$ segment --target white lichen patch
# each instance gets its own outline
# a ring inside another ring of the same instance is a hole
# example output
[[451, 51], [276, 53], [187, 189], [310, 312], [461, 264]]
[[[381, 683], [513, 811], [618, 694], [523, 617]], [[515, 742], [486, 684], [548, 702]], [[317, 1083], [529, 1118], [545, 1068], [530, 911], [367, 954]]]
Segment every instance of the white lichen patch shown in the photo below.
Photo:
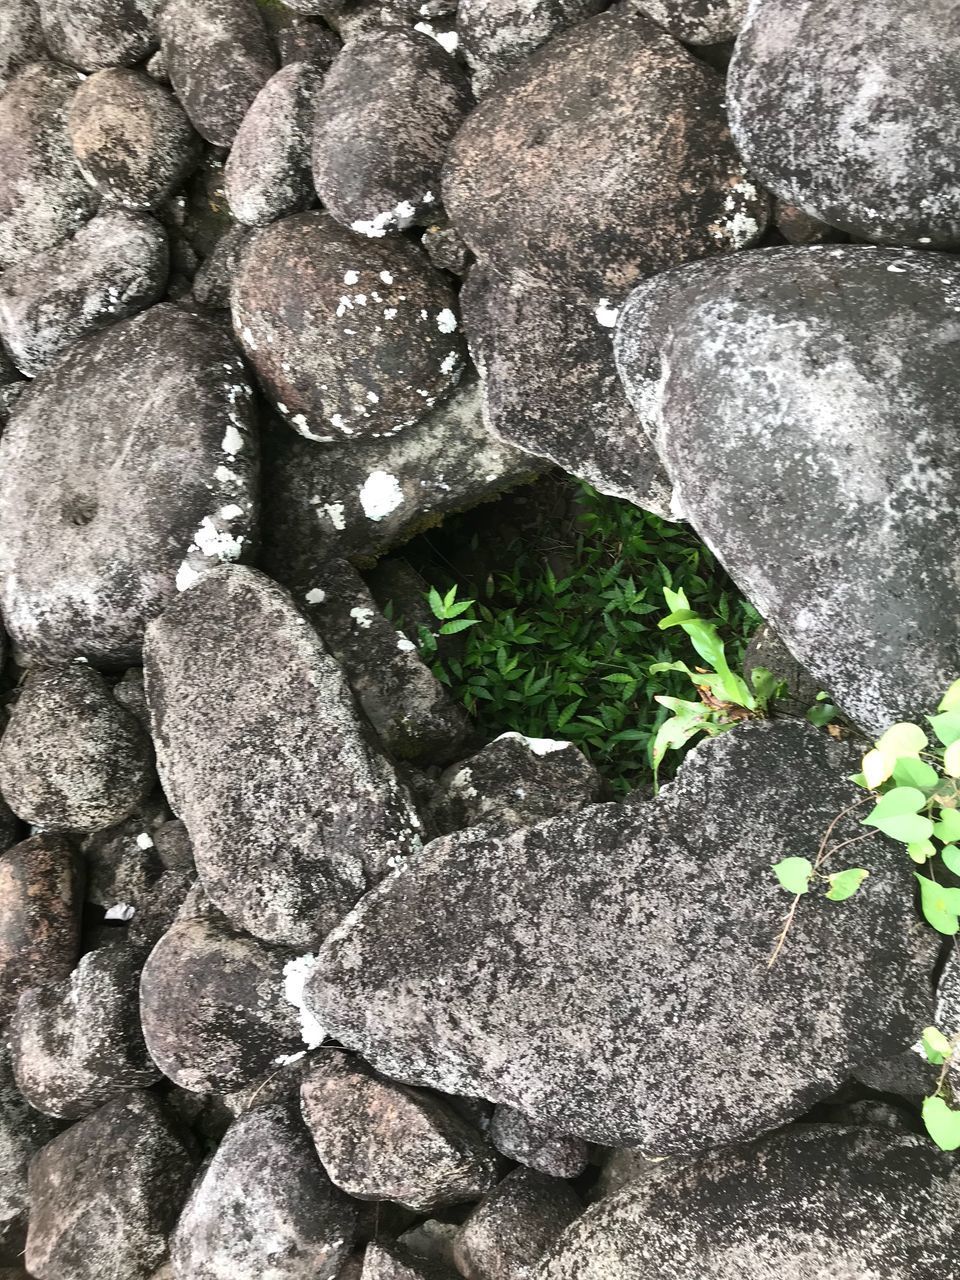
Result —
[[379, 213], [369, 220], [357, 220], [351, 223], [351, 229], [370, 238], [383, 238], [389, 229], [403, 230], [411, 225], [416, 215], [416, 207], [409, 200], [401, 200], [391, 209]]
[[619, 314], [619, 308], [611, 305], [610, 300], [604, 297], [600, 299], [594, 313], [597, 323], [603, 327], [611, 329], [615, 327]]
[[322, 604], [326, 598], [326, 593], [322, 588], [316, 587], [306, 592], [304, 598], [307, 603], [312, 604]]
[[457, 319], [453, 311], [448, 308], [444, 308], [437, 314], [436, 321], [438, 330], [444, 334], [448, 334], [452, 333], [457, 329], [458, 325]]
[[343, 278], [343, 282], [345, 285], [352, 286], [357, 284], [360, 278], [359, 274], [356, 270], [350, 269], [345, 272]]
[[368, 607], [360, 606], [350, 609], [350, 617], [353, 619], [357, 626], [364, 630], [369, 629], [374, 619], [375, 615], [374, 610]]
[[440, 364], [440, 369], [443, 374], [447, 375], [452, 374], [458, 365], [460, 360], [459, 352], [452, 351], [444, 357]]
[[325, 1037], [324, 1030], [308, 1010], [304, 1008], [303, 997], [305, 985], [319, 957], [311, 952], [287, 962], [283, 969], [284, 981], [283, 995], [285, 999], [299, 1011], [301, 1035], [307, 1049], [314, 1049], [321, 1045]]
[[541, 757], [569, 748], [573, 745], [570, 741], [528, 737], [522, 734], [513, 731], [509, 731], [498, 736], [495, 741], [510, 739], [520, 741], [534, 754]]
[[228, 424], [221, 445], [223, 452], [231, 456], [235, 456], [242, 451], [244, 444], [244, 440], [240, 431], [232, 424]]
[[379, 271], [379, 278], [384, 284], [391, 285], [394, 281], [394, 275], [387, 269]]
[[139, 849], [146, 851], [154, 847], [154, 841], [148, 832], [140, 832], [136, 838], [136, 843]]
[[345, 529], [346, 525], [344, 514], [344, 503], [323, 504], [323, 510], [336, 530], [341, 531]]
[[380, 521], [397, 509], [404, 501], [404, 496], [399, 482], [395, 476], [383, 470], [375, 470], [368, 476], [359, 492], [360, 503], [367, 518], [375, 522]]
[[430, 37], [444, 49], [448, 54], [453, 55], [457, 50], [459, 43], [459, 37], [457, 31], [438, 31], [430, 22], [422, 21], [413, 25], [415, 30]]
[[129, 904], [121, 902], [110, 906], [105, 912], [104, 920], [116, 920], [124, 922], [130, 921], [136, 913], [136, 908]]
[[397, 649], [402, 652], [416, 652], [416, 645], [406, 636], [401, 632], [398, 631]]

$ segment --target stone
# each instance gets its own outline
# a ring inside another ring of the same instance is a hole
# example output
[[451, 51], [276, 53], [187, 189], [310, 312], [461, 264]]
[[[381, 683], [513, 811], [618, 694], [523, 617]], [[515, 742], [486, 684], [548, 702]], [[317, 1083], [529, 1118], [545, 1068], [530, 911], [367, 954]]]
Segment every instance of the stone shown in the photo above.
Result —
[[30, 1160], [39, 1149], [56, 1135], [58, 1126], [50, 1118], [42, 1116], [28, 1106], [18, 1089], [13, 1075], [8, 1047], [4, 1043], [0, 1048], [0, 1280], [3, 1276], [2, 1264], [10, 1252], [10, 1262], [22, 1252], [26, 1232], [28, 1208], [28, 1169]]
[[38, 8], [34, 0], [0, 0], [0, 94], [20, 69], [30, 63], [44, 59], [46, 55]]
[[0, 272], [57, 243], [80, 226], [92, 214], [96, 199], [77, 167], [66, 127], [71, 101], [82, 79], [76, 72], [49, 62], [35, 62], [24, 67], [9, 83], [0, 102]]
[[441, 520], [444, 514], [473, 507], [533, 478], [545, 466], [528, 455], [498, 440], [483, 424], [480, 385], [470, 377], [418, 424], [395, 438], [366, 440], [320, 450], [291, 431], [274, 432], [265, 442], [263, 565], [271, 575], [299, 595], [314, 588], [327, 560], [335, 555], [368, 562], [384, 551]]
[[241, 123], [224, 170], [226, 197], [233, 215], [240, 223], [250, 226], [263, 226], [287, 215], [309, 209], [315, 198], [311, 172], [311, 142], [316, 104], [324, 77], [323, 71], [311, 62], [298, 62], [278, 70], [259, 93]]
[[221, 236], [194, 276], [192, 287], [193, 297], [198, 305], [211, 310], [229, 311], [232, 288], [251, 230], [240, 224], [235, 224]]
[[924, 1137], [855, 1128], [803, 1124], [755, 1144], [709, 1154], [695, 1161], [670, 1161], [588, 1210], [562, 1237], [549, 1258], [535, 1273], [537, 1280], [632, 1280], [656, 1259], [657, 1275], [666, 1280], [705, 1274], [720, 1280], [766, 1280], [772, 1276], [881, 1276], [889, 1280], [935, 1280], [954, 1256], [953, 1227], [960, 1199], [960, 1184], [951, 1161]]
[[632, 7], [650, 17], [678, 40], [690, 45], [716, 45], [736, 38], [743, 24], [749, 0], [631, 0]]
[[456, 11], [456, 26], [460, 49], [471, 72], [472, 89], [478, 98], [488, 93], [508, 72], [524, 63], [530, 55], [557, 34], [578, 24], [602, 10], [604, 0], [461, 0]]
[[362, 1269], [357, 1280], [458, 1280], [457, 1273], [441, 1265], [411, 1255], [397, 1246], [382, 1241], [368, 1244], [364, 1256]]
[[132, 65], [142, 60], [155, 46], [153, 24], [164, 0], [38, 0], [44, 38], [51, 54], [60, 61], [87, 72], [118, 65]]
[[467, 1219], [456, 1238], [453, 1251], [458, 1270], [465, 1280], [526, 1280], [533, 1277], [537, 1263], [558, 1237], [580, 1214], [582, 1207], [579, 1199], [566, 1182], [526, 1169], [516, 1169], [488, 1193]]
[[436, 42], [420, 32], [401, 27], [389, 27], [350, 42], [325, 77], [317, 105], [313, 147], [313, 179], [322, 204], [338, 223], [368, 237], [378, 238], [432, 218], [440, 198], [440, 172], [449, 144], [473, 102], [467, 79], [455, 61]]
[[461, 276], [465, 275], [471, 256], [469, 250], [456, 228], [446, 223], [446, 219], [436, 219], [428, 224], [421, 239], [421, 246], [436, 268]]
[[[938, 941], [916, 925], [911, 871], [880, 837], [858, 846], [856, 864], [871, 872], [854, 908], [842, 911], [819, 892], [803, 900], [773, 968], [770, 963], [790, 902], [770, 868], [784, 856], [814, 857], [827, 827], [862, 794], [847, 779], [859, 764], [861, 745], [835, 739], [804, 721], [753, 721], [697, 746], [683, 761], [675, 781], [648, 804], [597, 806], [500, 837], [480, 827], [438, 840], [361, 902], [325, 942], [305, 988], [305, 1005], [332, 1036], [393, 1078], [514, 1106], [542, 1123], [589, 1141], [642, 1147], [649, 1155], [684, 1154], [774, 1128], [831, 1094], [859, 1063], [911, 1044], [931, 1014], [929, 976]], [[860, 829], [850, 814], [833, 827], [837, 841]]]
[[443, 200], [451, 219], [477, 257], [521, 287], [562, 282], [565, 292], [592, 310], [617, 306], [640, 279], [687, 260], [750, 244], [761, 235], [767, 216], [767, 199], [748, 178], [723, 119], [723, 80], [645, 16], [617, 9], [590, 18], [539, 48], [472, 111], [453, 141], [444, 171]]
[[291, 950], [270, 947], [230, 928], [229, 924], [215, 913], [211, 919], [189, 915], [175, 922], [156, 945], [144, 965], [140, 993], [140, 1011], [144, 1038], [152, 1060], [167, 1077], [192, 1093], [227, 1092], [240, 1088], [269, 1069], [275, 1069], [277, 1059], [304, 1050], [298, 1009], [285, 998], [285, 966], [297, 957]]
[[437, 1264], [452, 1270], [455, 1269], [453, 1249], [456, 1236], [459, 1229], [457, 1224], [432, 1218], [428, 1218], [398, 1236], [397, 1245], [413, 1255], [418, 1261]]
[[324, 74], [329, 70], [342, 47], [339, 36], [323, 23], [300, 17], [293, 17], [287, 24], [277, 30], [274, 35], [281, 62], [285, 66], [300, 62], [310, 62]]
[[320, 1160], [333, 1183], [356, 1199], [373, 1201], [392, 1200], [423, 1214], [445, 1205], [477, 1199], [495, 1183], [497, 1154], [481, 1136], [438, 1097], [378, 1077], [357, 1058], [334, 1053], [318, 1060], [301, 1085], [301, 1108]]
[[638, 1148], [627, 1147], [612, 1149], [602, 1164], [597, 1180], [592, 1189], [591, 1201], [595, 1202], [612, 1195], [628, 1184], [646, 1177], [656, 1170], [660, 1162], [658, 1158], [648, 1159]]
[[759, 1], [751, 5], [730, 65], [728, 83], [729, 120], [735, 141], [755, 175], [777, 195], [822, 221], [862, 239], [950, 248], [960, 244], [960, 180], [949, 157], [960, 140], [956, 71], [960, 63], [960, 14], [913, 0], [904, 5], [881, 0], [850, 24], [849, 11], [840, 0]]
[[808, 214], [798, 207], [778, 199], [774, 207], [774, 222], [777, 230], [787, 242], [796, 245], [806, 245], [839, 240], [843, 236], [831, 227]]
[[745, 652], [743, 662], [743, 676], [749, 683], [756, 668], [763, 668], [769, 671], [783, 688], [783, 692], [773, 700], [772, 709], [776, 714], [793, 715], [802, 718], [817, 702], [821, 687], [796, 660], [781, 639], [768, 624], [764, 623], [753, 634]]
[[268, 398], [289, 426], [312, 441], [328, 442], [389, 436], [419, 422], [456, 384], [464, 368], [464, 349], [453, 291], [418, 247], [401, 238], [367, 239], [346, 231], [324, 213], [312, 212], [291, 216], [256, 232], [249, 241], [234, 286], [232, 306], [233, 326]]
[[490, 1129], [490, 1138], [494, 1145], [503, 1155], [552, 1178], [576, 1178], [586, 1170], [589, 1162], [589, 1146], [578, 1138], [558, 1132], [541, 1124], [513, 1108], [501, 1104], [495, 1108]]
[[50, 1142], [31, 1162], [29, 1182], [31, 1212], [25, 1259], [28, 1272], [39, 1280], [147, 1280], [166, 1257], [168, 1235], [188, 1190], [193, 1172], [193, 1159], [154, 1095], [140, 1092], [109, 1103]]
[[955, 308], [960, 306], [960, 269], [939, 255], [858, 246], [775, 249], [701, 264], [647, 283], [635, 291], [620, 320], [616, 345], [617, 366], [643, 426], [652, 438], [675, 488], [674, 514], [683, 514], [793, 654], [853, 721], [872, 735], [935, 706], [960, 667], [960, 632], [953, 618], [951, 580], [958, 525], [950, 478], [960, 467], [960, 451], [952, 413]]
[[81, 84], [71, 103], [69, 115], [70, 138], [77, 162], [86, 180], [105, 197], [127, 209], [146, 210], [157, 206], [180, 189], [200, 158], [200, 141], [172, 92], [140, 71], [116, 67], [96, 72]]
[[66, 981], [28, 988], [21, 997], [10, 1027], [12, 1063], [17, 1085], [27, 1102], [44, 1115], [74, 1120], [135, 1089], [147, 1087], [160, 1079], [160, 1073], [147, 1054], [139, 1021], [139, 979], [147, 950], [118, 943], [85, 954]]
[[153, 751], [148, 737], [137, 721], [114, 698], [102, 676], [87, 664], [74, 663], [31, 673], [21, 691], [0, 742], [0, 789], [12, 810], [25, 821], [48, 830], [97, 831], [111, 826], [129, 816], [153, 786]]
[[276, 57], [260, 12], [254, 0], [169, 0], [159, 15], [159, 32], [165, 65], [175, 93], [197, 131], [213, 146], [231, 147], [240, 124], [259, 92], [277, 69]]
[[219, 327], [166, 303], [78, 343], [22, 394], [0, 443], [0, 603], [8, 632], [27, 662], [54, 662], [81, 656], [101, 665], [122, 667], [140, 661], [145, 624], [211, 565], [246, 553], [251, 544], [257, 462], [251, 388], [232, 343]]
[[[148, 630], [145, 652], [146, 685], [161, 780], [170, 802], [190, 833], [198, 871], [208, 897], [235, 925], [266, 941], [309, 949], [316, 945], [365, 892], [398, 864], [417, 843], [415, 828], [419, 823], [388, 762], [367, 747], [344, 675], [287, 593], [253, 568], [235, 566], [214, 572], [181, 596]], [[249, 667], [252, 652], [261, 656], [256, 672]]]
[[154, 219], [108, 210], [81, 227], [73, 237], [18, 264], [0, 276], [0, 334], [21, 372], [32, 379], [75, 341], [149, 307], [162, 298], [167, 280], [169, 260], [166, 233]]
[[20, 842], [0, 857], [0, 1027], [13, 1014], [21, 993], [30, 985], [46, 985], [67, 978], [78, 956], [82, 887], [78, 857], [63, 837], [53, 834], [38, 834]]
[[85, 836], [79, 844], [85, 865], [85, 897], [87, 902], [106, 911], [122, 904], [138, 909], [155, 883], [164, 873], [165, 867], [153, 840], [162, 824], [169, 819], [169, 811], [157, 788], [139, 804], [131, 815], [114, 826]]
[[326, 1178], [298, 1117], [282, 1104], [273, 1103], [253, 1109], [233, 1123], [191, 1194], [177, 1224], [171, 1247], [175, 1280], [221, 1280], [223, 1276], [268, 1277], [274, 1280], [314, 1280], [335, 1276], [352, 1249], [356, 1211]]

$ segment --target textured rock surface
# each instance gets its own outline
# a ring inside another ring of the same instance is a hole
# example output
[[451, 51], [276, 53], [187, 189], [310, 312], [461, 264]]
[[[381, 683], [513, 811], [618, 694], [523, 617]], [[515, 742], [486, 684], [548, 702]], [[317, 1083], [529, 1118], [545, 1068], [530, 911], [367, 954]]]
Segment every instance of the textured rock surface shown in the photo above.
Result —
[[76, 340], [135, 314], [161, 299], [167, 282], [168, 252], [166, 235], [160, 224], [150, 218], [108, 211], [89, 221], [75, 236], [14, 266], [0, 276], [0, 334], [21, 372], [33, 378]]
[[602, 0], [461, 0], [456, 11], [456, 24], [460, 47], [472, 75], [473, 90], [478, 97], [487, 93], [506, 72], [523, 63], [527, 57], [553, 36], [599, 12], [603, 6]]
[[268, 1277], [272, 1280], [316, 1280], [337, 1275], [353, 1244], [356, 1210], [326, 1179], [300, 1119], [282, 1104], [272, 1103], [250, 1111], [232, 1124], [212, 1160], [194, 1188], [180, 1218], [172, 1242], [173, 1273], [177, 1280], [219, 1280], [223, 1277]]
[[55, 1136], [57, 1127], [53, 1121], [40, 1115], [27, 1105], [17, 1087], [13, 1074], [7, 1047], [3, 1045], [0, 1049], [0, 1277], [3, 1277], [2, 1265], [7, 1251], [19, 1256], [25, 1238], [28, 1202], [28, 1168], [30, 1160], [39, 1148]]
[[460, 1274], [467, 1280], [523, 1280], [534, 1275], [536, 1264], [561, 1233], [581, 1212], [580, 1201], [566, 1182], [525, 1169], [516, 1169], [494, 1188], [473, 1211], [459, 1232], [454, 1245], [454, 1254]]
[[0, 443], [0, 565], [3, 618], [14, 643], [33, 661], [55, 661], [79, 655], [109, 666], [139, 661], [145, 623], [208, 566], [242, 554], [249, 544], [257, 455], [252, 430], [252, 392], [234, 348], [220, 329], [165, 303], [77, 344], [22, 395]]
[[340, 37], [322, 22], [315, 22], [305, 18], [292, 17], [290, 21], [273, 33], [283, 66], [299, 62], [310, 62], [322, 72], [327, 72], [342, 48]]
[[[782, 856], [813, 856], [828, 824], [857, 795], [846, 779], [860, 752], [798, 721], [753, 723], [705, 743], [684, 761], [676, 780], [647, 806], [599, 806], [497, 839], [479, 829], [434, 842], [402, 872], [366, 898], [327, 939], [306, 989], [307, 1006], [331, 1034], [389, 1074], [456, 1093], [503, 1101], [567, 1133], [662, 1154], [692, 1151], [776, 1126], [834, 1090], [857, 1063], [910, 1044], [930, 1013], [929, 973], [937, 942], [916, 928], [908, 870], [880, 837], [858, 848], [858, 863], [872, 873], [853, 910], [843, 911], [819, 894], [804, 900], [774, 969], [767, 964], [790, 902], [770, 870]], [[849, 817], [836, 826], [837, 839], [858, 829]]]
[[317, 109], [313, 151], [313, 174], [317, 193], [328, 212], [341, 224], [373, 238], [430, 218], [440, 199], [440, 169], [452, 138], [473, 101], [467, 81], [457, 63], [426, 35], [397, 26], [351, 41], [325, 78]]
[[735, 39], [742, 25], [748, 8], [748, 0], [631, 0], [632, 7], [647, 15], [682, 42], [695, 45], [711, 45]]
[[953, 607], [958, 525], [952, 479], [960, 465], [954, 410], [953, 354], [959, 349], [955, 310], [960, 306], [960, 270], [948, 259], [917, 252], [855, 247], [775, 250], [699, 264], [640, 286], [622, 315], [617, 336], [617, 361], [629, 394], [675, 485], [676, 504], [796, 657], [860, 726], [874, 732], [933, 707], [960, 667], [960, 635]]
[[395, 1245], [379, 1242], [368, 1245], [364, 1255], [362, 1269], [358, 1275], [358, 1280], [457, 1280], [457, 1273], [441, 1264], [418, 1258]]
[[0, 0], [0, 93], [22, 66], [44, 58], [46, 53], [36, 0]]
[[308, 439], [328, 442], [391, 435], [418, 422], [457, 383], [465, 363], [454, 292], [417, 247], [402, 239], [365, 239], [345, 230], [322, 212], [299, 214], [257, 232], [249, 241], [234, 288], [232, 309], [234, 329], [267, 394], [287, 423]]
[[682, 1163], [668, 1162], [589, 1210], [562, 1238], [552, 1256], [536, 1274], [539, 1280], [630, 1280], [646, 1271], [652, 1257], [662, 1280], [706, 1274], [719, 1280], [767, 1280], [771, 1277], [883, 1276], [887, 1280], [935, 1280], [952, 1264], [954, 1224], [960, 1203], [960, 1183], [951, 1161], [924, 1137], [817, 1125], [792, 1128], [762, 1143]]
[[38, 0], [44, 37], [51, 54], [59, 60], [87, 72], [119, 64], [131, 65], [143, 59], [154, 45], [153, 24], [164, 0]]
[[[182, 596], [149, 630], [145, 652], [147, 690], [161, 779], [171, 803], [190, 831], [197, 868], [209, 898], [238, 926], [267, 941], [305, 947], [317, 944], [359, 897], [414, 846], [414, 817], [388, 764], [365, 745], [345, 677], [286, 593], [257, 571], [237, 566], [213, 573]], [[260, 654], [258, 671], [250, 670], [250, 654]]]
[[553, 1178], [576, 1178], [588, 1167], [589, 1147], [582, 1140], [559, 1132], [541, 1124], [513, 1108], [501, 1104], [495, 1108], [490, 1128], [490, 1138], [497, 1149], [506, 1156], [524, 1165]]
[[32, 1162], [29, 1181], [31, 1212], [25, 1259], [28, 1271], [39, 1280], [147, 1280], [165, 1258], [168, 1234], [188, 1189], [192, 1173], [192, 1159], [153, 1095], [139, 1092], [105, 1106], [49, 1143]]
[[950, 156], [960, 143], [958, 72], [960, 68], [960, 15], [948, 5], [880, 0], [861, 13], [854, 24], [843, 0], [757, 0], [751, 6], [729, 70], [729, 118], [737, 144], [758, 177], [777, 194], [816, 217], [860, 237], [911, 244], [956, 245], [960, 240], [960, 182]]

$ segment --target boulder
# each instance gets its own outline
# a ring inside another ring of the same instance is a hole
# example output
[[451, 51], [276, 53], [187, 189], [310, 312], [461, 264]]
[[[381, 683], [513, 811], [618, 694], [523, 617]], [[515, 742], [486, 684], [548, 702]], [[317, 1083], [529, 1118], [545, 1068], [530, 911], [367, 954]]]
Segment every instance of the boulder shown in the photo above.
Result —
[[4, 1261], [12, 1261], [22, 1253], [26, 1232], [28, 1209], [28, 1166], [33, 1155], [56, 1134], [58, 1127], [54, 1121], [37, 1113], [26, 1102], [17, 1087], [12, 1070], [8, 1048], [4, 1043], [0, 1048], [0, 1280], [5, 1280], [2, 1265]]
[[357, 1280], [457, 1280], [457, 1273], [440, 1264], [417, 1258], [394, 1244], [377, 1242], [368, 1244], [363, 1259], [362, 1270], [358, 1272]]
[[155, 45], [153, 25], [164, 0], [38, 0], [44, 38], [51, 54], [60, 61], [88, 72], [116, 65], [132, 65], [142, 60]]
[[461, 0], [456, 9], [456, 28], [459, 39], [459, 47], [470, 70], [473, 90], [477, 97], [487, 94], [507, 72], [520, 65], [537, 49], [559, 33], [602, 11], [604, 0]]
[[216, 311], [229, 311], [234, 279], [238, 273], [243, 253], [250, 235], [250, 229], [238, 223], [226, 230], [216, 243], [197, 271], [192, 283], [193, 298], [200, 307]]
[[337, 34], [322, 22], [316, 22], [307, 18], [291, 16], [288, 22], [273, 33], [281, 62], [285, 66], [300, 62], [308, 62], [315, 66], [324, 74], [329, 70], [342, 47], [341, 41]]
[[690, 45], [713, 45], [736, 39], [746, 15], [749, 0], [630, 0], [631, 6], [650, 17], [678, 40]]
[[454, 1255], [458, 1270], [465, 1280], [526, 1280], [534, 1274], [537, 1263], [558, 1237], [580, 1214], [582, 1206], [577, 1196], [566, 1182], [526, 1169], [516, 1169], [487, 1194], [466, 1220], [454, 1241]]
[[490, 1138], [497, 1150], [510, 1159], [552, 1178], [576, 1178], [586, 1170], [589, 1160], [589, 1146], [579, 1138], [561, 1133], [541, 1124], [513, 1108], [502, 1104], [495, 1108], [490, 1128]]
[[0, 94], [21, 68], [30, 63], [44, 58], [46, 53], [36, 0], [0, 0]]

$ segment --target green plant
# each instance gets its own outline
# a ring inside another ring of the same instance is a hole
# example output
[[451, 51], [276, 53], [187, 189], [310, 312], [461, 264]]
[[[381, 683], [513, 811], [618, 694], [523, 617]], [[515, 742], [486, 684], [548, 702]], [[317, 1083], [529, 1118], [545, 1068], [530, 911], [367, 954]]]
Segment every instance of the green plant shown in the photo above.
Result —
[[941, 1068], [933, 1093], [925, 1098], [922, 1105], [922, 1117], [928, 1134], [942, 1150], [951, 1151], [960, 1147], [960, 1111], [950, 1104], [955, 1101], [948, 1079], [960, 1041], [960, 1033], [949, 1039], [934, 1026], [924, 1028], [921, 1038], [921, 1047], [928, 1062]]

